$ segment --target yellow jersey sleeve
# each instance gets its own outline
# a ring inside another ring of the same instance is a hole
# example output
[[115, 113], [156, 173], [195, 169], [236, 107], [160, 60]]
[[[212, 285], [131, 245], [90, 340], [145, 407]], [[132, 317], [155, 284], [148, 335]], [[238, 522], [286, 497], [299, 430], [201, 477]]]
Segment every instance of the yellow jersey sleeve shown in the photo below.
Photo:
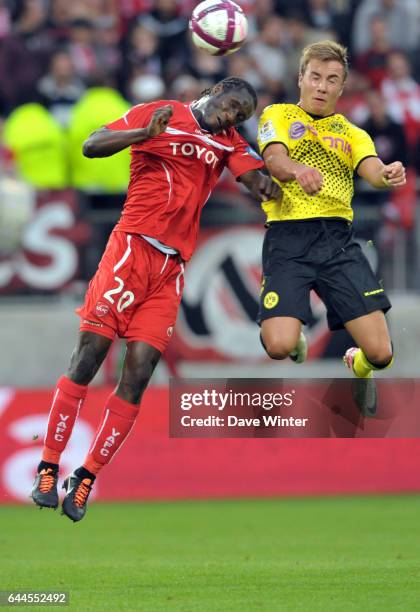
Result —
[[283, 113], [281, 104], [274, 104], [265, 108], [260, 118], [258, 128], [258, 134], [257, 136], [260, 153], [260, 155], [269, 144], [276, 143], [284, 144], [289, 151], [289, 141], [288, 130], [283, 121]]
[[362, 129], [352, 125], [351, 145], [352, 149], [353, 170], [356, 172], [358, 167], [363, 160], [369, 157], [377, 157], [375, 146], [370, 136]]

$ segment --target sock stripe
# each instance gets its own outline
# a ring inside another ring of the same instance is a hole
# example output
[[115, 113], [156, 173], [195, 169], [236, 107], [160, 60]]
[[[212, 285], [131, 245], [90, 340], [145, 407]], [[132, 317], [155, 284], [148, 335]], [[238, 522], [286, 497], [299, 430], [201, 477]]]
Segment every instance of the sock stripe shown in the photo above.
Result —
[[[114, 452], [110, 459], [108, 463], [111, 463], [116, 454], [117, 454], [122, 447], [123, 445], [123, 443], [118, 446], [118, 447]], [[124, 443], [125, 445], [126, 441], [130, 434], [134, 426], [135, 422], [135, 420], [134, 420], [129, 430], [124, 439]]]
[[[60, 390], [61, 389], [57, 388], [55, 393], [53, 399], [50, 410], [48, 416], [47, 422], [49, 423], [50, 421], [52, 412], [57, 399], [59, 394]], [[44, 445], [46, 445], [47, 438], [48, 434], [48, 427], [47, 429], [43, 441]]]
[[84, 400], [84, 398], [81, 398], [79, 401], [77, 410], [76, 419], [76, 421], [79, 415], [80, 411], [80, 410]]
[[96, 437], [92, 443], [91, 446], [88, 451], [89, 455], [91, 453], [97, 441], [103, 430], [107, 420], [109, 416], [110, 410], [106, 408], [105, 417]]

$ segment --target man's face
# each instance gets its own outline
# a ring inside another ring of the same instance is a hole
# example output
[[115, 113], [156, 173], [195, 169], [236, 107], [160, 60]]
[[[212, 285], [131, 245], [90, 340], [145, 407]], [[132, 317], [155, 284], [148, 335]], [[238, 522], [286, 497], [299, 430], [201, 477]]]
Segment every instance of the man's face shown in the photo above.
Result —
[[205, 123], [204, 127], [212, 133], [216, 134], [220, 133], [226, 129], [237, 126], [252, 116], [255, 111], [255, 107], [253, 99], [246, 89], [242, 88], [234, 91], [213, 93], [208, 100], [202, 110], [202, 123]]
[[335, 107], [344, 87], [344, 68], [340, 62], [334, 60], [330, 61], [323, 61], [314, 59], [309, 61], [304, 73], [299, 75], [300, 101], [300, 106], [306, 111], [312, 114], [322, 116], [327, 116], [335, 113]]

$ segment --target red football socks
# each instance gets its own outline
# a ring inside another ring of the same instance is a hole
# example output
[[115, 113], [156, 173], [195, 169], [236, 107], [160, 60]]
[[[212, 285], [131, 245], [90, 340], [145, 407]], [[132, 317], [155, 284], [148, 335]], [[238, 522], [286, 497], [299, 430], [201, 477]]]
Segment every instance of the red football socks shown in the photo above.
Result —
[[49, 415], [47, 431], [44, 441], [44, 446], [42, 456], [42, 460], [46, 462], [58, 464], [60, 459], [61, 454], [64, 450], [72, 432], [74, 424], [87, 393], [88, 387], [84, 385], [80, 385], [71, 381], [67, 376], [61, 376], [57, 383]]
[[132, 404], [124, 400], [113, 394], [112, 393], [106, 404], [102, 417], [101, 422], [95, 434], [94, 440], [84, 461], [83, 466], [92, 474], [97, 475], [99, 471], [104, 465], [108, 464], [124, 442], [131, 430], [134, 424], [139, 411], [139, 405]]

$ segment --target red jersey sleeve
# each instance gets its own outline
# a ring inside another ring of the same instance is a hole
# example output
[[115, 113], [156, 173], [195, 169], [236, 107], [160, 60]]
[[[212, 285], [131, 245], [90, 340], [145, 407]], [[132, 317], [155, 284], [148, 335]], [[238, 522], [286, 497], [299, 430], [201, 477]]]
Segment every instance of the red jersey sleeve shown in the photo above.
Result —
[[169, 103], [166, 101], [158, 101], [158, 102], [138, 104], [130, 109], [120, 118], [105, 125], [106, 128], [113, 130], [126, 130], [142, 128], [146, 127], [149, 123], [154, 111], [161, 106]]
[[236, 179], [246, 172], [264, 167], [264, 163], [262, 159], [254, 149], [249, 144], [244, 138], [242, 138], [236, 130], [233, 130], [232, 144], [234, 145], [234, 151], [229, 154], [227, 161], [227, 166]]

